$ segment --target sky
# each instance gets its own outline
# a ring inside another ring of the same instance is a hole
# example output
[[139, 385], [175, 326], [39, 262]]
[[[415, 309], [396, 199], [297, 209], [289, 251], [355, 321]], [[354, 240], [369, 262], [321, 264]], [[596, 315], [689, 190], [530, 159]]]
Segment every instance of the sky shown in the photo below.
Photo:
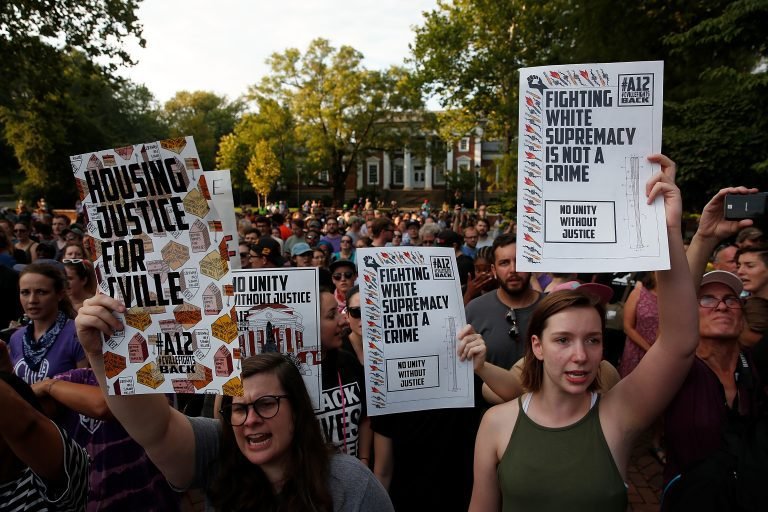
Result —
[[422, 24], [422, 12], [435, 9], [437, 0], [149, 0], [143, 0], [137, 14], [142, 25], [146, 48], [130, 42], [128, 49], [138, 64], [123, 71], [123, 75], [135, 82], [145, 84], [160, 102], [164, 102], [181, 90], [207, 90], [234, 99], [247, 92], [248, 86], [257, 83], [269, 70], [264, 61], [272, 54], [293, 47], [303, 52], [311, 40], [322, 37], [330, 40], [333, 46], [349, 45], [362, 52], [365, 58], [364, 66], [369, 69], [381, 69], [402, 63], [409, 54], [408, 46], [414, 39], [413, 26]]

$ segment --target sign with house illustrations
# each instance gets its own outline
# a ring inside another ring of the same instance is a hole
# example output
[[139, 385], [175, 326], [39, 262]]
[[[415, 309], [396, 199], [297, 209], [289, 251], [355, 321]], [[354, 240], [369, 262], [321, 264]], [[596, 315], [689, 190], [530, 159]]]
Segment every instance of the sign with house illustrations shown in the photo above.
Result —
[[474, 406], [474, 383], [472, 363], [459, 361], [457, 332], [466, 324], [460, 281], [453, 248], [410, 247], [359, 248], [357, 258], [361, 303], [367, 403], [369, 416], [432, 409]]
[[295, 267], [290, 268], [250, 269], [233, 271], [234, 304], [240, 337], [243, 358], [266, 352], [279, 352], [289, 357], [300, 370], [315, 410], [320, 409], [321, 379], [321, 361], [319, 279], [318, 269], [314, 267]]
[[663, 62], [629, 62], [600, 64], [581, 64], [525, 68], [520, 70], [519, 144], [518, 151], [518, 231], [517, 270], [538, 272], [610, 272], [626, 270], [656, 270], [669, 268], [666, 226], [662, 198], [647, 205], [645, 183], [659, 169], [646, 158], [661, 151]]
[[232, 303], [231, 262], [236, 260], [235, 222], [229, 171], [203, 172], [192, 136], [91, 152], [71, 157], [72, 169], [87, 221], [86, 244], [92, 256], [100, 291], [124, 302], [128, 312], [119, 316], [125, 328], [104, 341], [104, 362], [109, 392], [113, 394], [177, 393], [222, 393], [235, 396], [242, 393], [239, 368], [239, 351], [236, 312]]

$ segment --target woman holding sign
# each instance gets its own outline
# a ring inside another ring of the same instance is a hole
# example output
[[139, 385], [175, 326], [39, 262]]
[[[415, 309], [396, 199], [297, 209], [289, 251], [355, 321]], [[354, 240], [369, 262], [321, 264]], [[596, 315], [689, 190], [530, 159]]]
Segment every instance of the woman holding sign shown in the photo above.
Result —
[[671, 269], [658, 272], [657, 279], [661, 335], [633, 372], [601, 396], [597, 394], [597, 374], [603, 350], [604, 311], [597, 298], [578, 289], [552, 293], [539, 303], [530, 319], [522, 385], [532, 391], [516, 400], [491, 408], [483, 419], [477, 438], [471, 511], [510, 510], [592, 510], [625, 511], [627, 506], [626, 472], [634, 439], [660, 415], [683, 382], [693, 359], [698, 340], [696, 297], [681, 240], [681, 195], [674, 183], [675, 164], [664, 155], [652, 155], [648, 160], [661, 165], [662, 171], [649, 180], [645, 190], [649, 203], [661, 196], [665, 205]]
[[[349, 455], [334, 454], [324, 440], [301, 375], [290, 360], [277, 353], [265, 353], [245, 359], [242, 364], [243, 397], [224, 397], [221, 411], [222, 419], [189, 418], [169, 406], [164, 395], [106, 396], [111, 412], [136, 441], [141, 444], [172, 486], [179, 489], [198, 487], [206, 491], [206, 510], [335, 511], [392, 511], [392, 505], [386, 493], [370, 471]], [[124, 304], [100, 294], [85, 301], [76, 320], [78, 333], [105, 395], [106, 389], [101, 334], [109, 336], [122, 326], [111, 312], [126, 312]], [[332, 294], [323, 292], [323, 302], [330, 305], [327, 319], [321, 321], [328, 330], [338, 314]]]

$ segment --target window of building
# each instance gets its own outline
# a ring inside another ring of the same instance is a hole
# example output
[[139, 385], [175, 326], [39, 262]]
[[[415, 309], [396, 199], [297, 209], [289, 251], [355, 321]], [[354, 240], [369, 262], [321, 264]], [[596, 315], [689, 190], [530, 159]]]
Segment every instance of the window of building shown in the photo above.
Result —
[[319, 172], [318, 177], [319, 181], [322, 183], [326, 183], [330, 181], [329, 178], [329, 171], [327, 170], [323, 170]]
[[469, 158], [465, 157], [461, 157], [457, 159], [457, 170], [460, 172], [468, 172], [471, 168], [471, 161]]
[[404, 182], [404, 161], [402, 158], [398, 158], [393, 161], [392, 171], [393, 169], [393, 183], [397, 185], [402, 185]]
[[462, 152], [468, 152], [469, 150], [469, 141], [470, 143], [469, 137], [463, 137], [459, 142], [459, 151]]
[[367, 183], [370, 184], [379, 184], [379, 165], [377, 161], [367, 161], [367, 172], [368, 170]]

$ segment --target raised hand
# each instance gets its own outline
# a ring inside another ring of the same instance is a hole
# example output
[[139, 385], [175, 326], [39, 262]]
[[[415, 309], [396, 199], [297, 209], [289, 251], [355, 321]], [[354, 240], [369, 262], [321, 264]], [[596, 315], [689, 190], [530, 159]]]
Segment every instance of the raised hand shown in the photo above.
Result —
[[102, 354], [102, 340], [101, 335], [110, 336], [116, 331], [123, 328], [121, 322], [114, 316], [113, 312], [125, 313], [126, 309], [122, 303], [104, 294], [98, 294], [92, 298], [86, 299], [75, 320], [79, 340], [87, 355], [94, 355], [98, 356]]
[[459, 344], [457, 352], [461, 361], [471, 359], [475, 371], [479, 370], [484, 366], [486, 358], [486, 345], [481, 335], [475, 332], [473, 327], [467, 323], [458, 333]]

